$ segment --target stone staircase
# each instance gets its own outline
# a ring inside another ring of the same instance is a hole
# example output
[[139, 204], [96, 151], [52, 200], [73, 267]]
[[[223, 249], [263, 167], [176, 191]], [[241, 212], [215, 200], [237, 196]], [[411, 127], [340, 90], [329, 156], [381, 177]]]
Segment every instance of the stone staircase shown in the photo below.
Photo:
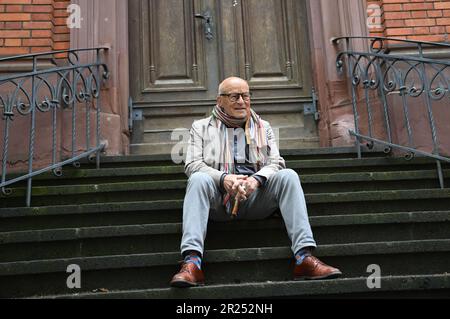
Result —
[[[362, 159], [357, 159], [351, 148], [284, 151], [287, 166], [299, 172], [306, 196], [311, 223], [318, 247], [315, 254], [326, 262], [341, 269], [345, 276], [335, 280], [292, 282], [293, 260], [289, 242], [282, 219], [278, 216], [255, 222], [211, 223], [208, 229], [204, 267], [207, 283], [205, 287], [186, 289], [169, 288], [168, 283], [178, 268], [182, 222], [181, 212], [186, 183], [183, 167], [172, 164], [166, 156], [140, 156], [104, 158], [100, 171], [88, 163], [83, 163], [80, 169], [65, 168], [63, 177], [44, 175], [35, 178], [31, 208], [23, 207], [25, 190], [24, 185], [17, 185], [12, 195], [0, 198], [0, 297], [89, 298], [233, 298], [299, 297], [303, 298], [342, 297], [435, 297], [450, 296], [450, 189], [439, 189], [434, 161], [425, 158], [405, 159], [388, 157], [380, 151], [365, 151]], [[81, 267], [81, 289], [69, 290], [66, 285], [67, 267], [73, 263]], [[381, 288], [369, 289], [367, 266], [375, 263], [381, 267]], [[450, 168], [444, 165], [446, 182], [450, 185]]]

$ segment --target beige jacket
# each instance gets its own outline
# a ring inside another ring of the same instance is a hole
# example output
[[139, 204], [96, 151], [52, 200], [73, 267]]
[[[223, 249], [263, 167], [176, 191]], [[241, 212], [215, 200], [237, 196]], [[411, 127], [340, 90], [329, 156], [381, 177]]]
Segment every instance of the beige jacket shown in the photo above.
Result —
[[[218, 187], [220, 187], [220, 179], [224, 172], [219, 171], [222, 151], [223, 147], [223, 140], [220, 136], [217, 123], [212, 116], [202, 119], [194, 122], [190, 131], [190, 136], [188, 144], [185, 168], [185, 172], [188, 177], [197, 172], [202, 172], [211, 176]], [[268, 180], [272, 175], [285, 168], [285, 161], [280, 155], [273, 130], [268, 122], [262, 121], [265, 128], [268, 139], [268, 147], [265, 156], [265, 165], [255, 174], [264, 177]]]

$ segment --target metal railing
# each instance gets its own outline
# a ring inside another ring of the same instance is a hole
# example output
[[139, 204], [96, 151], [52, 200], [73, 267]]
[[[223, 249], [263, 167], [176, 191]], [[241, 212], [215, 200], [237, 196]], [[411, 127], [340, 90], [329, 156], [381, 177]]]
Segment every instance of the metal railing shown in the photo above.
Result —
[[[7, 72], [0, 76], [0, 136], [3, 135], [3, 143], [0, 147], [1, 153], [1, 191], [6, 197], [13, 192], [8, 186], [27, 180], [26, 204], [29, 208], [31, 204], [32, 186], [33, 177], [51, 171], [58, 176], [62, 176], [62, 167], [70, 163], [79, 168], [81, 159], [95, 156], [97, 168], [100, 164], [100, 152], [106, 147], [100, 141], [101, 87], [103, 80], [108, 78], [109, 72], [106, 64], [101, 61], [101, 56], [109, 48], [99, 47], [82, 49], [57, 51], [0, 58], [0, 67]], [[35, 157], [39, 155], [36, 143], [45, 144], [47, 150], [51, 148], [51, 159], [44, 168], [34, 168]], [[9, 181], [7, 178], [13, 162], [25, 162], [26, 173], [14, 173]], [[64, 150], [61, 144], [61, 135], [70, 130], [67, 126], [71, 127], [71, 135]], [[21, 150], [22, 158], [15, 158], [18, 150]], [[79, 126], [85, 125], [86, 129], [79, 133]], [[90, 132], [92, 123], [95, 128], [95, 133]], [[15, 140], [14, 145], [10, 145], [11, 139]], [[13, 158], [9, 157], [12, 152]]]
[[340, 37], [332, 39], [333, 44], [340, 50], [337, 56], [337, 69], [342, 73], [345, 65], [350, 84], [355, 128], [348, 132], [356, 138], [356, 147], [359, 159], [361, 156], [361, 144], [365, 141], [370, 149], [376, 144], [384, 146], [386, 153], [390, 153], [393, 148], [404, 151], [406, 159], [411, 159], [417, 154], [435, 159], [440, 186], [444, 189], [444, 179], [441, 162], [450, 162], [450, 158], [442, 155], [443, 146], [440, 138], [448, 136], [450, 132], [442, 125], [443, 119], [437, 117], [444, 115], [449, 105], [450, 61], [442, 56], [450, 53], [450, 44], [408, 40], [382, 37]]

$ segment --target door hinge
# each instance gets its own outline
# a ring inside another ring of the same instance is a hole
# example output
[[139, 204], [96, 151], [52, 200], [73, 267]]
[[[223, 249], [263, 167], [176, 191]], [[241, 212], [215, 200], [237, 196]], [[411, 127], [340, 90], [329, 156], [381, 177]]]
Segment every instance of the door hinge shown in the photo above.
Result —
[[318, 97], [316, 93], [314, 88], [312, 88], [312, 101], [313, 102], [304, 104], [304, 115], [313, 115], [314, 118], [317, 122], [320, 118], [320, 113], [317, 108], [318, 102]]

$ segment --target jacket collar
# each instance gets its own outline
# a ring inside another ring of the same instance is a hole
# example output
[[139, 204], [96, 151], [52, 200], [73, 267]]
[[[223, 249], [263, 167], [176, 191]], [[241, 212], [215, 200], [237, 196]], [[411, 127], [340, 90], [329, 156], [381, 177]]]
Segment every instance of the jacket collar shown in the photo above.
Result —
[[208, 125], [210, 126], [214, 126], [212, 127], [218, 128], [218, 126], [217, 121], [213, 118], [215, 117], [211, 115], [209, 118], [209, 122]]

